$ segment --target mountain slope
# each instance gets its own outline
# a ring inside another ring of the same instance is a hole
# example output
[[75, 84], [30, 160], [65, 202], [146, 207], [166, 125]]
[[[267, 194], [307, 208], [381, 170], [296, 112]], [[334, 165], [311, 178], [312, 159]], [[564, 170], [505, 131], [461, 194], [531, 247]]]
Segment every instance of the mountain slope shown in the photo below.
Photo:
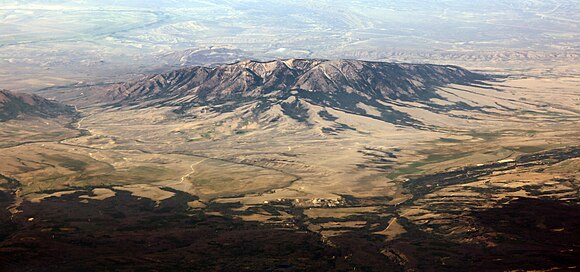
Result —
[[258, 97], [278, 91], [291, 90], [304, 90], [313, 92], [338, 94], [343, 93], [356, 94], [362, 97], [380, 99], [413, 99], [429, 97], [433, 95], [430, 90], [435, 87], [451, 83], [463, 83], [483, 79], [482, 75], [475, 74], [459, 67], [421, 64], [404, 64], [360, 61], [352, 60], [320, 60], [291, 59], [266, 62], [246, 61], [215, 67], [206, 67], [198, 66], [157, 75], [150, 76], [130, 83], [123, 84], [108, 92], [108, 97], [114, 100], [144, 100], [163, 97], [165, 98], [191, 96], [191, 101], [201, 102], [231, 100], [247, 97]]
[[7, 90], [0, 90], [0, 122], [16, 118], [19, 116], [33, 116], [47, 118], [51, 118], [66, 115], [71, 115], [75, 112], [73, 108], [54, 101], [48, 100], [39, 96], [21, 93], [14, 93]]
[[393, 101], [422, 101], [439, 96], [435, 93], [436, 88], [451, 84], [471, 84], [487, 77], [455, 66], [449, 66], [422, 64], [405, 64], [348, 60], [322, 60], [290, 59], [265, 62], [245, 61], [214, 67], [206, 67], [198, 66], [151, 76], [127, 83], [120, 84], [108, 89], [106, 96], [108, 101], [114, 101], [118, 106], [137, 105], [143, 108], [150, 107], [175, 107], [175, 113], [185, 114], [200, 106], [211, 106], [213, 110], [220, 112], [229, 112], [253, 102], [252, 116], [259, 118], [265, 112], [278, 108], [286, 115], [298, 121], [308, 123], [311, 115], [308, 109], [314, 106], [328, 107], [400, 125], [421, 126], [420, 122], [403, 113], [393, 109]]

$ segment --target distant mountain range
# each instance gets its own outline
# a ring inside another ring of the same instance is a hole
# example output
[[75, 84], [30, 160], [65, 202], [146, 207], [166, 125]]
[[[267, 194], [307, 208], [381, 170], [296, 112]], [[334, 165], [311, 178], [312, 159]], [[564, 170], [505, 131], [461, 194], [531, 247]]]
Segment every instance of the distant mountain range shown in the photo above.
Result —
[[19, 117], [33, 116], [47, 118], [51, 118], [66, 115], [71, 115], [75, 113], [74, 107], [62, 104], [58, 102], [49, 100], [36, 95], [21, 93], [16, 93], [6, 90], [0, 90], [0, 122], [10, 120]]

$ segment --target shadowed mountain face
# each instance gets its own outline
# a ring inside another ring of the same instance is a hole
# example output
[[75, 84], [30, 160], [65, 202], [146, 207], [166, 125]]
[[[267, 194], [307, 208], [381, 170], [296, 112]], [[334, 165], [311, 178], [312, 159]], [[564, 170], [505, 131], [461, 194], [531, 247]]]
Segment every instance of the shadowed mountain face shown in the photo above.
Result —
[[20, 93], [14, 93], [7, 90], [0, 90], [0, 122], [10, 120], [22, 115], [29, 116], [34, 116], [47, 118], [51, 118], [66, 115], [71, 115], [75, 112], [73, 107], [61, 104], [57, 102], [48, 100], [39, 96]]
[[115, 100], [143, 100], [159, 98], [173, 98], [188, 97], [179, 101], [196, 102], [225, 101], [234, 99], [258, 97], [291, 90], [330, 95], [350, 94], [369, 99], [412, 99], [432, 97], [431, 88], [451, 83], [465, 83], [484, 78], [459, 67], [421, 64], [404, 64], [342, 60], [331, 61], [325, 60], [290, 59], [266, 62], [246, 61], [215, 67], [203, 67], [199, 66], [174, 71], [169, 73], [151, 76], [134, 82], [123, 84], [107, 93], [108, 97]]

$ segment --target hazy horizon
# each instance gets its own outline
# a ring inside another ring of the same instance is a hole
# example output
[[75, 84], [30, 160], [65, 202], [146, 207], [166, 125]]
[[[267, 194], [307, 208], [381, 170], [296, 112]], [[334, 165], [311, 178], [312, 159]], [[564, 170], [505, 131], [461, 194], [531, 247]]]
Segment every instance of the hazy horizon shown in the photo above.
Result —
[[[487, 64], [505, 60], [524, 65], [528, 58], [566, 62], [570, 57], [577, 58], [580, 40], [577, 30], [579, 21], [574, 17], [580, 10], [577, 1], [495, 1], [145, 1], [3, 1], [0, 10], [0, 64], [7, 69], [0, 71], [0, 79], [9, 77], [22, 83], [15, 82], [5, 87], [30, 91], [47, 85], [66, 85], [80, 81], [104, 80], [110, 78], [122, 80], [136, 72], [150, 72], [172, 66], [229, 62], [245, 58], [264, 60], [282, 58], [342, 58], [389, 61], [430, 62], [469, 65], [471, 59]], [[46, 75], [44, 84], [17, 76], [27, 70], [35, 70], [37, 75]], [[64, 78], [57, 76], [61, 71], [71, 75]]]

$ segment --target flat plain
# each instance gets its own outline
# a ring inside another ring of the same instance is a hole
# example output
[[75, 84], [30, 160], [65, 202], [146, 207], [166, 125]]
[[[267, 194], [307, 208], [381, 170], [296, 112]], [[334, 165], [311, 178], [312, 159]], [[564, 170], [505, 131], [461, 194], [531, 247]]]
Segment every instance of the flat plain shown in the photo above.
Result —
[[[139, 75], [166, 71], [172, 68], [191, 65], [225, 63], [248, 58], [266, 60], [281, 58], [331, 58], [454, 64], [480, 70], [507, 70], [514, 74], [520, 74], [539, 67], [546, 69], [578, 62], [578, 5], [574, 0], [558, 1], [504, 1], [498, 0], [474, 3], [462, 1], [377, 1], [267, 1], [262, 5], [256, 5], [251, 1], [157, 1], [153, 3], [138, 1], [33, 1], [11, 0], [3, 2], [0, 13], [0, 79], [4, 88], [22, 91], [34, 91], [42, 88], [124, 81]], [[572, 67], [558, 72], [579, 75]]]

